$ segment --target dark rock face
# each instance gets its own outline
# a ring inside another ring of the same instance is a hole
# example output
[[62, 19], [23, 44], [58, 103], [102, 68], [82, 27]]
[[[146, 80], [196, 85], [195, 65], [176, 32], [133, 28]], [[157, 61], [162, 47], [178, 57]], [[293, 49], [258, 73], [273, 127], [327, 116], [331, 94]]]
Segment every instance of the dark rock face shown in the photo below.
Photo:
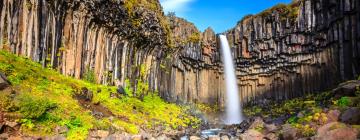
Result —
[[[360, 72], [360, 54], [359, 50], [360, 26], [360, 5], [358, 1], [354, 0], [333, 1], [317, 0], [301, 0], [293, 3], [290, 7], [291, 11], [295, 11], [296, 16], [284, 16], [284, 10], [270, 10], [254, 16], [249, 16], [240, 21], [236, 27], [224, 33], [228, 38], [236, 64], [236, 69], [238, 80], [239, 89], [241, 96], [243, 102], [258, 101], [265, 98], [278, 101], [300, 96], [306, 93], [312, 93], [319, 92], [334, 87], [340, 82], [345, 80], [354, 79]], [[224, 77], [222, 73], [222, 66], [219, 42], [210, 28], [203, 33], [200, 41], [196, 43], [189, 42], [179, 50], [172, 60], [171, 71], [165, 77], [166, 84], [161, 84], [160, 91], [166, 97], [174, 101], [178, 100], [223, 105], [225, 96], [224, 81]]]

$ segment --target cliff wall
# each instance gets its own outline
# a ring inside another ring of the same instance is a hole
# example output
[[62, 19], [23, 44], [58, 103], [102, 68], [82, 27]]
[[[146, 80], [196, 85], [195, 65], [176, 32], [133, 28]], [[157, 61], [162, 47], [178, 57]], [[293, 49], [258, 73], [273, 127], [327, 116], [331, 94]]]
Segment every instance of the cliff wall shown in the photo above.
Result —
[[157, 60], [161, 58], [168, 49], [169, 40], [168, 33], [169, 29], [164, 21], [165, 17], [158, 1], [136, 0], [131, 1], [117, 0], [93, 0], [89, 1], [75, 0], [1, 0], [0, 5], [0, 49], [5, 49], [17, 54], [25, 56], [35, 61], [39, 62], [45, 67], [50, 67], [58, 70], [63, 74], [78, 78], [82, 78], [89, 74], [94, 75], [97, 83], [113, 85], [117, 79], [122, 85], [126, 79], [130, 79], [134, 84], [139, 76], [140, 66], [145, 66], [146, 70], [146, 76], [143, 80], [151, 79], [150, 86], [155, 89], [157, 85], [156, 81], [159, 63]]
[[[224, 33], [228, 38], [236, 64], [236, 70], [241, 97], [244, 102], [255, 101], [260, 103], [262, 99], [283, 100], [304, 95], [304, 94], [320, 92], [330, 88], [342, 81], [352, 79], [360, 74], [360, 41], [360, 30], [359, 1], [353, 0], [300, 0], [287, 5], [280, 4], [261, 13], [247, 16], [243, 19], [233, 28]], [[222, 73], [222, 66], [219, 42], [211, 29], [207, 29], [202, 35], [200, 42], [188, 42], [173, 59], [172, 69], [167, 83], [169, 88], [165, 89], [165, 93], [169, 93], [168, 97], [174, 100], [188, 101], [224, 105], [225, 100], [224, 77]]]
[[[141, 81], [146, 81], [148, 88], [158, 91], [161, 96], [169, 101], [176, 102], [197, 102], [223, 106], [225, 101], [224, 78], [219, 43], [214, 31], [210, 28], [201, 33], [193, 24], [172, 15], [165, 17], [158, 1], [142, 0], [93, 0], [89, 1], [71, 0], [2, 0], [0, 4], [0, 49], [6, 49], [16, 54], [25, 56], [40, 63], [45, 67], [50, 67], [58, 70], [63, 74], [79, 78], [83, 78], [90, 73], [94, 75], [96, 82], [108, 85], [118, 84], [125, 85], [128, 78], [136, 91], [136, 85]], [[353, 79], [360, 74], [360, 2], [356, 0], [297, 0], [289, 5], [278, 5], [256, 15], [247, 16], [243, 19], [233, 28], [224, 33], [228, 37], [236, 64], [236, 69], [241, 97], [244, 102], [260, 102], [264, 99], [282, 100], [329, 89], [341, 81]]]

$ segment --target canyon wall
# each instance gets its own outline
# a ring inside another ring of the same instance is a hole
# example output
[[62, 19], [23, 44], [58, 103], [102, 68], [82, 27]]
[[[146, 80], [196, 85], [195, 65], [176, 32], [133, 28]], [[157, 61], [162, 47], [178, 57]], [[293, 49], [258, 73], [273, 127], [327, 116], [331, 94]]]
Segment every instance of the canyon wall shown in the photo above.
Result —
[[89, 73], [95, 76], [95, 82], [112, 86], [118, 79], [120, 84], [124, 84], [125, 79], [129, 79], [134, 83], [139, 75], [139, 67], [144, 65], [146, 69], [146, 76], [143, 80], [152, 79], [149, 83], [152, 88], [156, 89], [156, 80], [160, 62], [158, 61], [167, 50], [168, 42], [168, 30], [162, 22], [165, 17], [158, 1], [140, 1], [143, 3], [131, 3], [130, 1], [118, 0], [113, 1], [105, 0], [94, 0], [90, 1], [72, 0], [1, 0], [0, 5], [0, 49], [7, 50], [19, 55], [25, 56], [40, 63], [45, 67], [50, 67], [56, 69], [65, 75], [77, 78], [82, 78]]
[[[183, 19], [170, 15], [166, 18], [158, 1], [143, 0], [135, 2], [124, 0], [93, 0], [89, 1], [71, 0], [3, 0], [0, 3], [0, 48], [29, 58], [40, 63], [45, 67], [51, 67], [66, 75], [78, 78], [83, 78], [90, 73], [94, 75], [97, 83], [108, 85], [125, 85], [127, 78], [136, 91], [136, 86], [139, 81], [146, 81], [150, 89], [158, 91], [163, 98], [172, 102], [192, 102], [223, 106], [225, 101], [224, 78], [219, 43], [214, 32], [210, 27], [202, 33], [192, 24]], [[360, 74], [360, 2], [356, 0], [298, 0], [289, 5], [279, 5], [256, 15], [247, 16], [243, 19], [233, 28], [224, 33], [228, 37], [236, 64], [236, 70], [241, 97], [244, 103], [260, 102], [264, 99], [282, 100], [329, 89], [341, 81], [353, 79]], [[146, 75], [141, 75], [142, 67]]]
[[[321, 92], [334, 86], [342, 81], [353, 79], [360, 74], [360, 2], [356, 0], [300, 0], [288, 5], [278, 5], [256, 15], [248, 15], [233, 28], [224, 33], [228, 38], [233, 51], [233, 56], [235, 60], [240, 94], [244, 103], [260, 103], [264, 98], [278, 101], [300, 96], [309, 93]], [[202, 35], [202, 40], [196, 43], [188, 42], [173, 59], [172, 68], [166, 82], [168, 86], [164, 90], [173, 101], [179, 100], [213, 104], [224, 105], [224, 99], [225, 91], [219, 47], [219, 43], [211, 29], [207, 29]]]

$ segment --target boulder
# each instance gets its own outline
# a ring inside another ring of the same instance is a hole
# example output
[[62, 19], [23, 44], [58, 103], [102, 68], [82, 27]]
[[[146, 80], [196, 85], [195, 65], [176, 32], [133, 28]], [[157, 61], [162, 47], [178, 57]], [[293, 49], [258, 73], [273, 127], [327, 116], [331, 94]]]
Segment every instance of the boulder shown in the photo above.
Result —
[[5, 125], [10, 127], [13, 128], [15, 128], [18, 124], [19, 126], [19, 123], [10, 121], [5, 121]]
[[1, 140], [5, 140], [9, 138], [9, 134], [5, 133], [1, 133], [3, 134], [0, 134], [0, 138]]
[[117, 93], [123, 95], [127, 95], [126, 92], [122, 86], [118, 86], [117, 91]]
[[167, 137], [167, 136], [163, 134], [163, 135], [158, 136], [156, 139], [157, 140], [171, 140], [171, 139]]
[[336, 122], [331, 122], [333, 123], [329, 123], [321, 127], [317, 130], [317, 135], [313, 138], [316, 140], [356, 140], [357, 138], [358, 132], [356, 129], [352, 128], [349, 127], [342, 123]]
[[264, 128], [265, 123], [264, 122], [262, 118], [258, 117], [257, 116], [251, 124], [249, 128], [249, 129]]
[[0, 90], [2, 90], [6, 88], [10, 85], [10, 82], [9, 82], [4, 74], [0, 73]]
[[140, 135], [135, 135], [131, 137], [131, 140], [142, 140], [144, 138]]
[[130, 140], [131, 138], [128, 134], [114, 133], [116, 134], [112, 134], [107, 137], [106, 136], [106, 140]]
[[342, 122], [355, 125], [356, 124], [360, 124], [360, 109], [355, 107], [353, 107], [346, 110], [346, 111], [342, 113], [340, 118], [341, 122]]
[[335, 97], [352, 96], [354, 96], [356, 91], [356, 88], [359, 87], [360, 87], [360, 81], [358, 80], [352, 80], [354, 81], [350, 81], [340, 84], [336, 89], [332, 90], [332, 93], [335, 94]]
[[339, 119], [339, 117], [341, 113], [339, 110], [330, 110], [327, 114], [328, 122], [337, 122]]
[[264, 126], [266, 131], [269, 132], [274, 132], [279, 129], [275, 124], [265, 124]]
[[230, 140], [228, 136], [226, 135], [224, 135], [219, 138], [222, 140]]
[[86, 87], [83, 87], [81, 93], [80, 97], [85, 100], [88, 101], [92, 101], [93, 95], [92, 91], [87, 89]]
[[190, 136], [189, 140], [201, 140], [201, 138], [197, 136]]
[[277, 135], [274, 133], [269, 133], [265, 135], [265, 139], [270, 140], [278, 140], [279, 139]]
[[240, 135], [240, 138], [243, 140], [263, 140], [264, 137], [263, 134], [258, 131], [257, 131], [253, 129], [250, 129], [248, 130], [243, 134]]
[[109, 135], [109, 131], [101, 130], [98, 130], [90, 132], [90, 136], [91, 138], [104, 139]]
[[208, 140], [220, 140], [220, 137], [216, 135], [212, 135], [214, 136], [209, 136]]
[[282, 139], [289, 140], [296, 140], [298, 137], [299, 132], [298, 131], [295, 127], [294, 129], [290, 124], [285, 124], [284, 126], [283, 124], [282, 133], [280, 136]]
[[143, 139], [149, 140], [153, 138], [151, 134], [145, 132], [141, 132], [140, 135], [142, 136], [142, 140]]
[[65, 134], [70, 130], [65, 126], [58, 126], [56, 127], [55, 128], [55, 133], [58, 134]]

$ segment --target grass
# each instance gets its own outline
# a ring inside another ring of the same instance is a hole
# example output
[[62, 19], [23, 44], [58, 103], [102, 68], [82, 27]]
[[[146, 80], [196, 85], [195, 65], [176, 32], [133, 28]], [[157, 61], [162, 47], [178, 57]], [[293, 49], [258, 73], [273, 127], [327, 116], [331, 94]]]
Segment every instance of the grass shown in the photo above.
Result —
[[[116, 94], [116, 87], [106, 86], [90, 83], [92, 79], [88, 82], [67, 77], [51, 69], [42, 68], [40, 64], [33, 62], [26, 58], [17, 56], [4, 51], [0, 51], [0, 72], [4, 73], [12, 84], [12, 88], [15, 92], [8, 90], [0, 91], [0, 111], [19, 115], [16, 119], [21, 125], [21, 130], [23, 134], [34, 136], [45, 136], [54, 135], [54, 129], [57, 127], [66, 127], [70, 130], [64, 135], [69, 139], [85, 139], [88, 135], [89, 131], [93, 129], [99, 129], [106, 130], [113, 126], [119, 131], [125, 131], [132, 134], [137, 134], [142, 129], [149, 129], [158, 126], [165, 126], [167, 130], [175, 129], [181, 127], [197, 126], [199, 119], [187, 114], [185, 107], [178, 106], [164, 101], [154, 93], [144, 96], [143, 100], [134, 97], [124, 96], [120, 98], [112, 98], [110, 94]], [[74, 94], [78, 93], [85, 87], [94, 93], [92, 102], [103, 106], [111, 111], [115, 115], [114, 119], [105, 118], [97, 119], [92, 115], [90, 110], [83, 108], [74, 97]]]

